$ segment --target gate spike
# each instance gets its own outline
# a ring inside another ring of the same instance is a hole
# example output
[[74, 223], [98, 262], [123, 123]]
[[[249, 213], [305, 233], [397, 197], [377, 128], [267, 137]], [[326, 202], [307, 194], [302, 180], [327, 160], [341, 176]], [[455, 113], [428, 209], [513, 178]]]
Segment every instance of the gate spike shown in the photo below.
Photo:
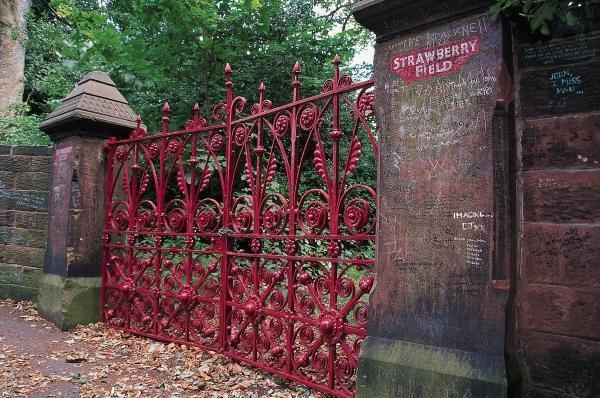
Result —
[[259, 109], [261, 109], [262, 111], [264, 97], [264, 93], [266, 89], [264, 82], [261, 82], [258, 88], [259, 94], [259, 103], [258, 101]]
[[225, 75], [226, 79], [226, 82], [232, 81], [231, 80], [232, 69], [229, 63], [226, 63], [224, 70]]
[[198, 103], [195, 103], [193, 107], [193, 116], [194, 124], [197, 126], [199, 118], [200, 107]]
[[233, 85], [231, 79], [232, 69], [229, 63], [226, 63], [225, 70], [224, 68], [225, 78], [225, 83], [227, 94], [227, 103], [229, 107], [229, 103], [230, 104], [233, 97], [232, 94], [232, 87]]
[[[262, 155], [265, 151], [263, 144], [263, 124], [262, 119], [259, 118], [257, 132], [257, 145], [253, 152]], [[265, 105], [264, 97], [264, 93], [266, 89], [265, 83], [261, 81], [258, 88], [259, 94], [258, 103], [258, 107], [257, 112], [260, 113], [264, 110], [264, 103]]]
[[293, 68], [293, 72], [294, 76], [292, 84], [293, 90], [293, 101], [297, 101], [300, 97], [299, 93], [299, 89], [301, 85], [299, 78], [299, 76], [301, 72], [301, 67], [299, 61], [296, 61], [296, 62]]
[[265, 89], [266, 91], [267, 87], [264, 82], [260, 82], [260, 83], [258, 86], [258, 103], [259, 109], [261, 109], [262, 111], [263, 101], [265, 98]]
[[335, 90], [338, 86], [339, 82], [340, 70], [339, 66], [341, 62], [341, 58], [340, 58], [339, 54], [336, 54], [333, 61], [334, 66], [334, 70], [333, 87]]
[[163, 135], [168, 133], [169, 125], [169, 119], [170, 109], [169, 104], [170, 103], [166, 102], [165, 103], [162, 110], [163, 115], [162, 118], [162, 131]]

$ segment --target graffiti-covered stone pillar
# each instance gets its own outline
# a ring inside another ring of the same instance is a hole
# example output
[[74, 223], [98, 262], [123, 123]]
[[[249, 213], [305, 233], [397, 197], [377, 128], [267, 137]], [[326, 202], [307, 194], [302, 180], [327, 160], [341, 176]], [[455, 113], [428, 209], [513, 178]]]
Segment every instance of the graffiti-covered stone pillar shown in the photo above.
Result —
[[56, 110], [47, 117], [39, 127], [51, 136], [55, 144], [52, 166], [52, 179], [49, 202], [49, 220], [43, 273], [41, 277], [37, 311], [62, 329], [67, 329], [80, 324], [99, 320], [102, 251], [100, 238], [102, 233], [105, 195], [105, 140], [109, 137], [125, 137], [136, 125], [136, 116], [109, 76], [102, 72], [91, 72], [84, 77]]
[[378, 35], [375, 52], [376, 104], [380, 144], [379, 175], [379, 200], [376, 265], [377, 283], [370, 300], [368, 335], [362, 347], [357, 380], [358, 397], [503, 397], [508, 393], [505, 367], [505, 310], [510, 288], [509, 266], [512, 256], [510, 241], [511, 184], [509, 154], [512, 85], [509, 66], [504, 55], [507, 44], [502, 26], [486, 13], [491, 1], [451, 0], [404, 1], [366, 0], [357, 3], [354, 9], [355, 19]]

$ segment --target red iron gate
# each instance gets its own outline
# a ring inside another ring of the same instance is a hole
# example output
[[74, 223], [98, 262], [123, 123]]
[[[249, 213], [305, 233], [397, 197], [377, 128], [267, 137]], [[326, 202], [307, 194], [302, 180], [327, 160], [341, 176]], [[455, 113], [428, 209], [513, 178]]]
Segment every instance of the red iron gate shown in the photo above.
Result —
[[169, 104], [163, 106], [162, 133], [149, 136], [139, 123], [128, 139], [109, 141], [105, 222], [102, 302], [103, 320], [119, 329], [160, 340], [204, 347], [336, 396], [347, 397], [354, 393], [358, 353], [366, 332], [368, 295], [373, 285], [374, 241], [377, 196], [375, 190], [377, 145], [369, 123], [373, 112], [373, 79], [355, 84], [349, 75], [340, 75], [338, 57], [334, 59], [334, 77], [324, 82], [322, 93], [305, 99], [300, 98], [300, 64], [293, 67], [292, 102], [276, 108], [264, 98], [265, 85], [259, 86], [259, 99], [245, 115], [246, 99], [233, 96], [230, 66], [225, 67], [226, 102], [213, 107], [210, 124], [202, 117], [197, 104], [183, 130], [169, 131]]

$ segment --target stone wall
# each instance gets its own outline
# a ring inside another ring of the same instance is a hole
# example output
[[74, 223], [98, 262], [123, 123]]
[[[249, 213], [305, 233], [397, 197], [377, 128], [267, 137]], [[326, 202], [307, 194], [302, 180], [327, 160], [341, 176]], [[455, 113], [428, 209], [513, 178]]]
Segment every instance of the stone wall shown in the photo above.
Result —
[[548, 41], [520, 33], [516, 37], [517, 138], [520, 142], [519, 189], [521, 241], [517, 269], [517, 286], [512, 333], [518, 360], [516, 364], [523, 379], [519, 396], [546, 397], [576, 397], [600, 396], [600, 278], [600, 77], [600, 31], [595, 27], [585, 26], [586, 34], [556, 26], [553, 30], [558, 38]]
[[[378, 35], [375, 55], [376, 101], [380, 146], [377, 282], [370, 300], [368, 330], [359, 361], [357, 397], [459, 396], [480, 397], [600, 397], [600, 98], [600, 6], [594, 6], [589, 14], [578, 13], [574, 26], [551, 23], [552, 36], [532, 35], [525, 19], [504, 20], [499, 34], [497, 25], [475, 15], [486, 12], [494, 1], [476, 0], [360, 0], [353, 9], [358, 21]], [[483, 232], [477, 241], [467, 235], [466, 250], [460, 250], [461, 237], [450, 223], [458, 218], [466, 234]], [[503, 41], [502, 71], [495, 69], [494, 47]], [[486, 100], [497, 91], [496, 106], [491, 121], [479, 117], [492, 109]], [[482, 40], [479, 48], [473, 45], [473, 55], [462, 54], [462, 41]], [[490, 305], [504, 291], [508, 292], [508, 304], [504, 307]], [[494, 182], [494, 212], [489, 211], [491, 178]], [[483, 358], [493, 352], [497, 366]], [[506, 167], [497, 168], [497, 161], [509, 158]], [[419, 148], [427, 150], [427, 156], [413, 156]], [[486, 216], [464, 224], [464, 217]], [[481, 63], [482, 78], [473, 73]], [[443, 57], [445, 61], [434, 64], [430, 60]], [[430, 64], [425, 77], [422, 64]], [[495, 334], [506, 331], [506, 340]], [[475, 180], [474, 189], [465, 189]], [[454, 52], [463, 58], [452, 59]]]
[[9, 298], [17, 300], [35, 300], [40, 276], [42, 272], [48, 224], [48, 194], [51, 178], [52, 148], [24, 146], [0, 146], [0, 299]]

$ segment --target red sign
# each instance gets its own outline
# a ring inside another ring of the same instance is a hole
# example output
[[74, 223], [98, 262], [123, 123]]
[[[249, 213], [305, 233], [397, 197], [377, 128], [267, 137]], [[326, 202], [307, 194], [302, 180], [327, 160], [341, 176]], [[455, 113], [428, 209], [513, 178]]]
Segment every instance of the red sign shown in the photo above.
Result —
[[394, 72], [401, 76], [405, 83], [409, 84], [417, 80], [449, 75], [460, 71], [465, 63], [474, 55], [480, 52], [480, 36], [474, 35], [467, 38], [449, 42], [439, 46], [426, 48], [421, 50], [396, 54], [390, 58], [390, 69]]

